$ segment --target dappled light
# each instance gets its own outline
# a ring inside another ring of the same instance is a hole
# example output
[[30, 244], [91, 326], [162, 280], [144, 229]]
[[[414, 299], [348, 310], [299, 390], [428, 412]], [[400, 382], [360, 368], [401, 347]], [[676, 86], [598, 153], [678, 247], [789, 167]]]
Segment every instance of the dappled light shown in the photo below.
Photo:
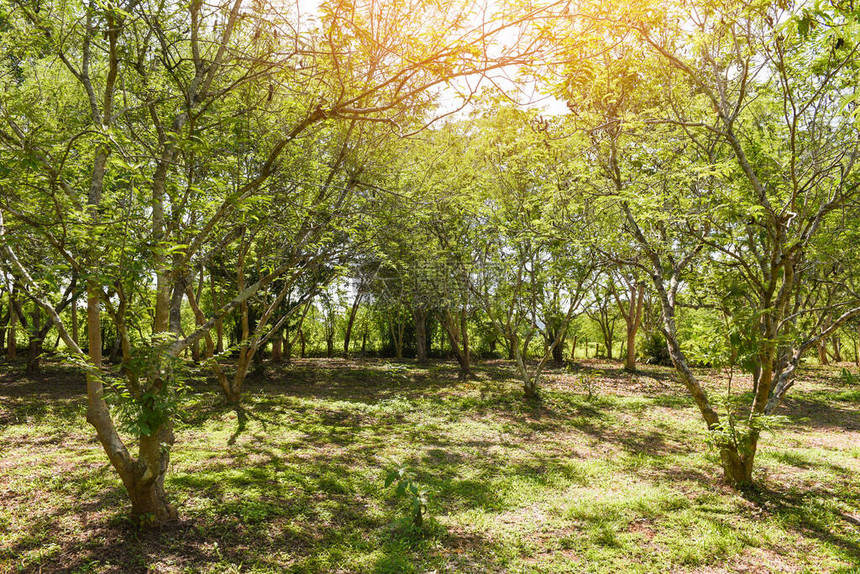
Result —
[[860, 257], [860, 94], [860, 9], [853, 2], [660, 0], [0, 0], [0, 572], [685, 572], [853, 572], [860, 567]]
[[[314, 359], [275, 369], [245, 402], [250, 415], [244, 432], [231, 444], [237, 415], [202, 392], [176, 423], [177, 447], [167, 485], [182, 515], [181, 521], [148, 533], [128, 521], [121, 487], [84, 429], [81, 411], [39, 410], [81, 397], [84, 389], [68, 380], [5, 378], [4, 384], [29, 385], [30, 403], [16, 402], [15, 385], [3, 386], [3, 405], [10, 405], [0, 444], [6, 453], [0, 487], [5, 494], [0, 510], [7, 532], [2, 543], [3, 560], [26, 569], [216, 571], [242, 567], [257, 571], [427, 571], [435, 568], [464, 571], [548, 570], [600, 562], [608, 571], [632, 565], [648, 570], [672, 565], [692, 571], [705, 564], [731, 570], [763, 554], [774, 571], [787, 564], [836, 567], [857, 561], [857, 440], [860, 428], [840, 430], [854, 435], [854, 442], [821, 447], [818, 430], [840, 409], [841, 386], [827, 379], [802, 381], [795, 396], [819, 402], [817, 411], [791, 406], [786, 415], [807, 422], [782, 435], [763, 450], [756, 488], [740, 492], [713, 486], [718, 479], [710, 454], [700, 455], [703, 441], [691, 400], [668, 404], [663, 396], [629, 390], [622, 366], [588, 361], [581, 368], [601, 368], [600, 388], [589, 401], [584, 391], [565, 384], [566, 373], [552, 368], [547, 375], [547, 390], [539, 409], [509, 396], [518, 386], [511, 366], [477, 367], [477, 381], [458, 382], [455, 367], [434, 361], [425, 367], [407, 366], [404, 380], [391, 374], [385, 361], [336, 361], [323, 367]], [[405, 519], [403, 504], [382, 482], [395, 463], [406, 463], [432, 494], [425, 534], [418, 535]], [[668, 370], [651, 369], [640, 378], [668, 375]], [[710, 383], [717, 389], [727, 381], [719, 376]]]

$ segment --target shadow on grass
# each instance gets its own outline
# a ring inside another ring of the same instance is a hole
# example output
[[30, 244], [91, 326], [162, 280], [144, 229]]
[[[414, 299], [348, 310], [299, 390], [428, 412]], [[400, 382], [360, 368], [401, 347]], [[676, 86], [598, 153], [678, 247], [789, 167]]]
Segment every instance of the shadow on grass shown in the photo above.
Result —
[[[539, 403], [524, 403], [509, 370], [497, 365], [478, 368], [485, 380], [459, 383], [455, 364], [403, 369], [381, 361], [357, 365], [330, 360], [318, 369], [310, 362], [272, 370], [281, 379], [252, 383], [246, 404], [248, 423], [230, 446], [183, 446], [187, 451], [197, 447], [186, 470], [169, 472], [167, 487], [186, 519], [154, 532], [140, 532], [118, 519], [129, 505], [119, 487], [76, 493], [72, 503], [63, 503], [16, 534], [0, 552], [9, 562], [53, 541], [59, 546], [55, 553], [27, 566], [32, 570], [83, 571], [97, 561], [123, 572], [175, 569], [210, 570], [249, 569], [303, 572], [357, 571], [398, 572], [441, 570], [451, 564], [464, 571], [505, 571], [511, 550], [484, 534], [465, 530], [439, 531], [426, 539], [402, 527], [403, 503], [383, 488], [386, 461], [379, 456], [393, 442], [410, 445], [405, 462], [414, 468], [417, 480], [435, 491], [440, 513], [480, 510], [490, 515], [519, 512], [513, 488], [551, 493], [608, 479], [607, 469], [654, 485], [694, 482], [698, 491], [713, 491], [718, 467], [711, 472], [678, 462], [695, 447], [682, 428], [660, 428], [620, 423], [621, 415], [632, 416], [622, 399], [608, 396], [589, 401], [579, 394], [552, 388]], [[835, 493], [812, 489], [801, 494], [759, 490], [757, 503], [799, 531], [858, 557], [843, 526], [856, 526], [845, 512], [803, 498], [823, 499]], [[608, 518], [597, 512], [576, 517], [576, 534], [597, 545], [623, 545], [629, 522], [645, 511], [633, 510], [629, 516], [620, 510]], [[82, 391], [56, 379], [57, 394], [50, 394], [50, 379], [43, 381], [42, 396], [32, 382], [17, 379], [8, 383], [22, 385], [11, 396], [1, 383], [0, 395], [32, 400], [34, 412], [57, 415], [54, 405], [83, 398]], [[197, 399], [183, 416], [184, 424], [199, 426], [230, 413], [213, 395]], [[689, 404], [666, 393], [642, 399], [645, 404], [682, 409]], [[702, 508], [697, 512], [715, 529], [724, 528], [727, 510]], [[583, 444], [599, 446], [587, 461], [574, 454]], [[820, 408], [809, 415], [821, 425], [831, 412]], [[78, 532], [62, 526], [70, 515], [81, 524]], [[470, 435], [469, 425], [488, 422], [479, 434]], [[597, 459], [604, 465], [594, 472], [584, 464]], [[81, 472], [67, 476], [69, 481], [85, 480]], [[720, 559], [719, 550], [700, 559]], [[494, 382], [481, 394], [480, 384]], [[630, 380], [617, 375], [617, 385]], [[659, 512], [674, 511], [670, 503]]]
[[841, 549], [844, 554], [854, 560], [860, 567], [860, 548], [857, 544], [856, 528], [860, 525], [858, 519], [836, 508], [831, 504], [836, 498], [833, 491], [822, 488], [806, 488], [802, 491], [795, 489], [779, 490], [763, 484], [757, 484], [744, 490], [743, 496], [763, 511], [774, 516], [797, 532]]
[[24, 533], [20, 536], [12, 538], [13, 542], [0, 547], [0, 568], [5, 563], [11, 565], [19, 572], [89, 572], [107, 567], [119, 572], [141, 573], [153, 571], [153, 564], [181, 563], [202, 566], [214, 562], [213, 558], [200, 550], [193, 524], [187, 520], [169, 524], [154, 530], [142, 531], [135, 528], [123, 513], [128, 511], [129, 503], [124, 491], [117, 483], [96, 493], [88, 492], [78, 500], [67, 504], [55, 499], [56, 504], [48, 513], [43, 510], [31, 518]]
[[[179, 497], [183, 520], [151, 530], [139, 530], [123, 517], [129, 506], [124, 493], [118, 485], [82, 497], [70, 504], [61, 504], [27, 523], [25, 531], [14, 532], [0, 548], [0, 570], [31, 572], [75, 572], [102, 571], [138, 573], [157, 571], [208, 571], [329, 572], [338, 570], [352, 558], [363, 554], [372, 560], [374, 572], [415, 572], [416, 556], [430, 551], [446, 533], [439, 527], [424, 536], [403, 528], [398, 521], [401, 511], [395, 504], [382, 508], [353, 488], [351, 468], [324, 460], [294, 464], [273, 456], [272, 460], [241, 469], [230, 463], [168, 477], [167, 489]], [[349, 571], [369, 571], [365, 568], [351, 567]]]
[[792, 426], [804, 429], [831, 430], [836, 429], [854, 431], [860, 431], [860, 420], [856, 408], [850, 408], [850, 401], [838, 401], [839, 393], [802, 393], [796, 392], [787, 397], [777, 414], [787, 415], [791, 421]]

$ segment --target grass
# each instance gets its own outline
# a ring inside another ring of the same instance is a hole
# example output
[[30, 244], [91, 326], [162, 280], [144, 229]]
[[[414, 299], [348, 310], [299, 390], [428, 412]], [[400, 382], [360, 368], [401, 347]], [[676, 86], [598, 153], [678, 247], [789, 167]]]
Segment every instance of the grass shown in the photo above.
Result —
[[[764, 439], [757, 462], [755, 489], [740, 494], [722, 485], [715, 454], [708, 451], [697, 412], [666, 369], [650, 369], [631, 377], [610, 363], [588, 363], [582, 368], [601, 370], [589, 401], [579, 373], [549, 372], [540, 403], [525, 403], [509, 366], [499, 361], [479, 366], [477, 380], [459, 381], [453, 364], [435, 363], [425, 368], [408, 363], [309, 360], [267, 369], [265, 380], [251, 383], [247, 393], [248, 426], [230, 445], [238, 423], [234, 412], [221, 405], [214, 385], [196, 388], [178, 420], [167, 490], [182, 515], [179, 522], [151, 532], [137, 530], [127, 521], [128, 502], [84, 418], [85, 400], [80, 375], [55, 364], [36, 380], [19, 377], [19, 365], [6, 366], [0, 385], [0, 572], [562, 572], [856, 572], [860, 567], [860, 406], [856, 390], [839, 382], [837, 369], [813, 368], [806, 372], [783, 410], [791, 423]], [[387, 471], [403, 461], [433, 493], [429, 523], [421, 532], [410, 525], [406, 500], [382, 485]], [[722, 382], [712, 375], [708, 381], [714, 391]]]

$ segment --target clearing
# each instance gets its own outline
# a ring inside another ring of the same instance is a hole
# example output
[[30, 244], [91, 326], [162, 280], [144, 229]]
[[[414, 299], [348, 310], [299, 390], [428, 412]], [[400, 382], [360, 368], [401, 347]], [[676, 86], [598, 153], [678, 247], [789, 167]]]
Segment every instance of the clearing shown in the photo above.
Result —
[[[166, 490], [180, 512], [180, 522], [152, 532], [135, 529], [126, 517], [131, 506], [84, 417], [86, 398], [82, 376], [66, 367], [49, 363], [37, 379], [20, 377], [21, 365], [5, 365], [0, 382], [0, 572], [698, 572], [858, 572], [860, 564], [860, 388], [839, 381], [839, 368], [807, 367], [781, 413], [788, 418], [783, 427], [764, 436], [757, 460], [756, 489], [740, 494], [722, 485], [715, 454], [706, 446], [702, 420], [669, 369], [650, 367], [633, 376], [611, 363], [584, 362], [573, 373], [552, 369], [544, 380], [541, 404], [525, 403], [511, 368], [504, 362], [480, 363], [475, 380], [458, 381], [454, 364], [438, 362], [422, 367], [409, 362], [308, 359], [266, 369], [265, 377], [247, 384], [248, 428], [237, 434], [237, 415], [222, 404], [215, 384], [202, 382], [190, 393], [178, 425]], [[401, 462], [409, 466], [418, 484], [432, 492], [428, 521], [421, 532], [408, 521], [408, 501], [383, 485], [386, 473]], [[713, 394], [725, 379], [703, 370]]]

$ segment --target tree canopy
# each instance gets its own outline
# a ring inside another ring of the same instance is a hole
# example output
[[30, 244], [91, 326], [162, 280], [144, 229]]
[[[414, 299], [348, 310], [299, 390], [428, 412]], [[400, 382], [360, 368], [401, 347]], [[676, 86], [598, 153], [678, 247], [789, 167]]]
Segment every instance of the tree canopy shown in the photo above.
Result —
[[[29, 337], [28, 369], [35, 369], [53, 330], [59, 340], [48, 347], [83, 369], [87, 386], [87, 418], [128, 493], [134, 515], [157, 523], [177, 518], [163, 486], [174, 441], [173, 422], [193, 377], [211, 376], [244, 422], [243, 390], [268, 353], [279, 362], [317, 336], [330, 356], [337, 336], [345, 352], [411, 354], [426, 362], [434, 347], [456, 358], [463, 378], [471, 377], [475, 356], [514, 360], [526, 400], [540, 400], [541, 373], [547, 364], [576, 360], [577, 341], [592, 336], [599, 352], [635, 372], [646, 339], [663, 347], [681, 388], [692, 396], [719, 454], [726, 480], [737, 487], [751, 483], [761, 431], [771, 426], [805, 362], [841, 358], [843, 340], [856, 339], [860, 305], [857, 257], [860, 135], [857, 110], [860, 10], [840, 3], [772, 2], [593, 2], [331, 1], [316, 8], [258, 1], [0, 0], [0, 259], [9, 349], [14, 354], [16, 329]], [[727, 399], [710, 394], [696, 369], [703, 366], [748, 373], [752, 383]], [[566, 111], [541, 106], [541, 97], [565, 106]]]

